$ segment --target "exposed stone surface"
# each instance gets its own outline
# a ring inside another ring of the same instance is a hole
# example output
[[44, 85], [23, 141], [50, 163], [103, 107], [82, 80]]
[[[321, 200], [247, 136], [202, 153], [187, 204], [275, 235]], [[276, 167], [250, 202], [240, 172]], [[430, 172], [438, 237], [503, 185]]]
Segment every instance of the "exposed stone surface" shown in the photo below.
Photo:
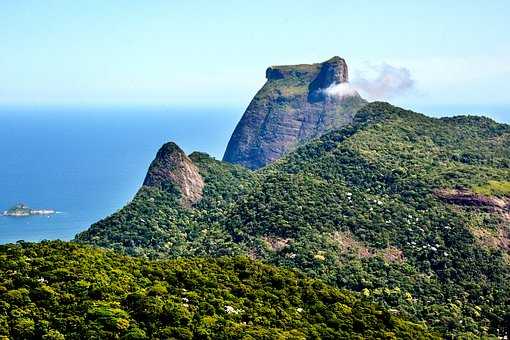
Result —
[[435, 190], [435, 195], [449, 203], [454, 204], [466, 206], [473, 206], [483, 208], [494, 211], [510, 211], [510, 199], [505, 197], [485, 196], [486, 195], [477, 194], [471, 191], [467, 190], [445, 189]]
[[316, 78], [310, 83], [309, 88], [309, 101], [316, 101], [325, 100], [323, 90], [333, 85], [335, 85], [348, 82], [348, 69], [345, 60], [339, 57], [334, 57], [321, 65], [320, 71]]
[[386, 248], [381, 251], [382, 256], [385, 262], [396, 263], [401, 263], [405, 262], [406, 259], [404, 255], [403, 251], [393, 246], [391, 246]]
[[170, 142], [162, 146], [158, 152], [155, 159], [151, 164], [143, 184], [146, 186], [157, 187], [164, 190], [168, 190], [175, 186], [180, 191], [183, 205], [190, 206], [201, 198], [204, 185], [204, 181], [199, 172], [198, 168], [184, 152], [174, 143]]
[[262, 239], [269, 250], [276, 252], [277, 252], [281, 251], [287, 247], [288, 247], [292, 239], [288, 238], [283, 238], [272, 236], [264, 236], [260, 239]]
[[299, 143], [319, 136], [330, 130], [351, 123], [357, 110], [367, 103], [356, 92], [352, 95], [339, 97], [325, 94], [324, 90], [331, 86], [340, 84], [348, 81], [348, 72], [346, 62], [341, 58], [335, 57], [323, 63], [282, 66], [274, 66], [267, 69], [266, 74], [267, 81], [251, 102], [236, 128], [229, 142], [223, 160], [228, 162], [241, 164], [252, 169], [260, 168], [276, 160], [286, 153], [294, 149]]
[[501, 226], [495, 230], [491, 230], [483, 228], [471, 230], [473, 234], [479, 243], [484, 246], [491, 249], [500, 249], [510, 254], [510, 226]]
[[338, 251], [345, 254], [350, 254], [360, 258], [374, 257], [376, 256], [383, 259], [385, 262], [396, 263], [402, 263], [406, 261], [403, 251], [393, 246], [389, 246], [383, 249], [377, 249], [368, 246], [363, 242], [357, 239], [351, 232], [341, 231], [336, 231], [328, 236], [329, 241], [333, 245], [338, 248]]
[[360, 257], [366, 257], [372, 255], [372, 250], [365, 244], [361, 241], [356, 239], [354, 235], [350, 232], [342, 231], [334, 231], [329, 237], [333, 245], [338, 246], [339, 251], [343, 253], [351, 253], [356, 254]]
[[473, 228], [471, 231], [481, 246], [493, 249], [500, 249], [510, 255], [510, 197], [502, 197], [481, 195], [468, 190], [446, 189], [440, 189], [435, 191], [436, 196], [449, 203], [466, 207], [472, 207], [486, 211], [500, 217], [501, 223], [496, 229], [478, 228]]

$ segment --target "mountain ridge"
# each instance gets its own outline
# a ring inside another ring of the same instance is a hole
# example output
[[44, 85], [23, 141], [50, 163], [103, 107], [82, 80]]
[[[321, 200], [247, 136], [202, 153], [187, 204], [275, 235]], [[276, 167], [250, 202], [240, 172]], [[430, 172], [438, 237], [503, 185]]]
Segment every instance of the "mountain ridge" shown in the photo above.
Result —
[[227, 162], [240, 164], [252, 169], [260, 168], [274, 161], [295, 148], [298, 144], [319, 136], [327, 131], [350, 123], [357, 110], [367, 103], [357, 93], [353, 92], [346, 96], [328, 94], [324, 91], [332, 86], [348, 83], [348, 71], [346, 61], [339, 57], [334, 57], [322, 63], [272, 66], [266, 70], [267, 81], [254, 97], [234, 131], [226, 149], [223, 160]]
[[[505, 244], [509, 238], [508, 221], [503, 213], [480, 206], [452, 204], [437, 195], [437, 190], [461, 188], [484, 195], [510, 195], [505, 183], [510, 183], [510, 126], [479, 117], [432, 118], [383, 103], [366, 104], [356, 115], [352, 123], [305, 143], [272, 164], [255, 171], [215, 160], [200, 152], [189, 155], [205, 180], [204, 195], [191, 209], [178, 206], [179, 197], [154, 188], [142, 188], [130, 205], [76, 237], [79, 241], [109, 247], [135, 255], [158, 257], [245, 255], [281, 266], [298, 268], [309, 275], [321, 278], [334, 285], [360, 292], [414, 320], [426, 320], [435, 329], [450, 336], [464, 334], [505, 334], [509, 312], [504, 303], [509, 299], [509, 252]], [[441, 313], [442, 317], [436, 320], [433, 313]]]

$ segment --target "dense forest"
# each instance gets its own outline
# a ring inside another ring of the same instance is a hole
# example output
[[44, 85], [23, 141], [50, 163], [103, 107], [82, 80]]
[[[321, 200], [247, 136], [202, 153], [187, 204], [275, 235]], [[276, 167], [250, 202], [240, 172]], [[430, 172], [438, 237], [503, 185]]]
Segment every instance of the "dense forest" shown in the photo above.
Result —
[[205, 256], [245, 255], [274, 264], [299, 270], [337, 287], [355, 291], [415, 322], [424, 321], [444, 336], [508, 335], [510, 320], [510, 262], [509, 247], [510, 201], [510, 127], [482, 117], [460, 117], [437, 119], [382, 103], [370, 103], [357, 113], [353, 124], [326, 134], [301, 146], [273, 164], [256, 171], [217, 161], [202, 153], [189, 155], [206, 182], [203, 198], [191, 208], [179, 204], [179, 189], [170, 187], [163, 189], [143, 187], [129, 205], [77, 236], [77, 241], [115, 249], [119, 252], [151, 259]]
[[310, 279], [296, 271], [282, 269], [243, 257], [222, 257], [214, 260], [201, 258], [153, 261], [119, 255], [114, 252], [66, 242], [53, 241], [36, 244], [23, 243], [0, 246], [0, 338], [5, 339], [190, 339], [194, 338], [207, 339], [294, 339], [317, 338], [333, 339], [348, 338], [382, 338], [386, 339], [407, 338], [424, 339], [439, 338], [438, 334], [431, 332], [425, 324], [406, 321], [393, 312], [381, 309], [364, 296], [329, 286], [318, 280]]

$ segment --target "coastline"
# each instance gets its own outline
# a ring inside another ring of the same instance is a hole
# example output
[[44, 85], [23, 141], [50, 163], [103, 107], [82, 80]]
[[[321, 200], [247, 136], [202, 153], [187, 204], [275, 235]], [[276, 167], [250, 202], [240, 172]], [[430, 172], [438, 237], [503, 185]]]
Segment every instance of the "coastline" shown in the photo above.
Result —
[[22, 217], [39, 216], [43, 216], [52, 215], [58, 213], [54, 210], [52, 209], [34, 209], [32, 210], [19, 212], [15, 212], [3, 211], [3, 212], [1, 216], [10, 217]]

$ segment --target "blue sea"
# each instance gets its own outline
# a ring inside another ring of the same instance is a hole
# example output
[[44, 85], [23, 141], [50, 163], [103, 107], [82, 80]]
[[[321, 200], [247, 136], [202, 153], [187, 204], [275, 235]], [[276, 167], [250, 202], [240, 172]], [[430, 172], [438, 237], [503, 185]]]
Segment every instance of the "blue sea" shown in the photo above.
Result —
[[242, 113], [242, 109], [184, 109], [159, 107], [145, 108], [24, 108], [0, 108], [0, 211], [4, 211], [20, 201], [33, 208], [55, 209], [59, 213], [48, 216], [14, 217], [0, 216], [0, 243], [11, 243], [19, 240], [38, 241], [45, 239], [58, 239], [69, 240], [96, 221], [114, 212], [130, 201], [142, 183], [147, 169], [160, 146], [167, 141], [174, 141], [188, 153], [199, 150], [221, 159], [228, 140]]
[[[242, 108], [195, 109], [162, 107], [118, 108], [78, 108], [74, 107], [42, 108], [0, 108], [0, 211], [6, 210], [17, 203], [23, 202], [33, 208], [56, 209], [59, 213], [49, 216], [17, 217], [0, 217], [0, 243], [11, 243], [19, 240], [38, 241], [45, 239], [58, 239], [69, 240], [95, 222], [114, 212], [130, 201], [142, 183], [147, 169], [160, 146], [167, 141], [174, 141], [188, 153], [197, 150], [206, 152], [220, 160], [230, 136], [243, 111]], [[458, 107], [430, 106], [411, 108], [435, 116], [449, 114], [484, 113], [502, 122], [510, 122], [510, 110], [506, 107]]]

